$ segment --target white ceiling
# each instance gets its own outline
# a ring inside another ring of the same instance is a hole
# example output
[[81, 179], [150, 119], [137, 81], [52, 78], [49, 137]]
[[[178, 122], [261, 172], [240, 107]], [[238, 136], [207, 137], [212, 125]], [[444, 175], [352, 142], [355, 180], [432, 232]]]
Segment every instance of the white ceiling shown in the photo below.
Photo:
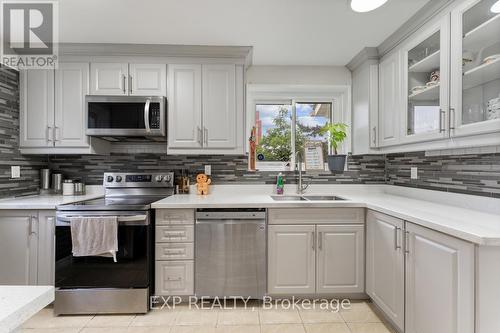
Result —
[[365, 46], [377, 46], [400, 26], [429, 0], [390, 0], [382, 7], [370, 13], [356, 13], [350, 10], [348, 0], [81, 0], [61, 0], [60, 5], [60, 42], [166, 44], [205, 45], [228, 45], [253, 46], [253, 64], [258, 65], [344, 65]]

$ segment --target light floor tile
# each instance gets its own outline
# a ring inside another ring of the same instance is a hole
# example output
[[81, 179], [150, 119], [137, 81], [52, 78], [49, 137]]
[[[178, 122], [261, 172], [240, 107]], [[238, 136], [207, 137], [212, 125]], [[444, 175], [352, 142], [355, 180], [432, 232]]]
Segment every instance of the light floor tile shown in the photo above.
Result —
[[383, 323], [348, 323], [348, 325], [352, 333], [392, 333], [392, 331], [386, 327]]
[[82, 333], [121, 333], [125, 332], [127, 328], [125, 327], [85, 327], [79, 332]]
[[359, 302], [355, 303], [351, 303], [351, 309], [341, 309], [340, 313], [344, 320], [348, 323], [380, 323], [381, 321], [374, 311], [372, 309], [368, 303], [364, 302]]
[[347, 325], [343, 322], [341, 323], [332, 323], [310, 324], [306, 324], [304, 325], [307, 333], [350, 333], [350, 331]]
[[261, 328], [261, 332], [264, 333], [305, 333], [304, 325], [300, 324], [278, 324], [276, 325], [262, 325]]
[[132, 320], [130, 325], [135, 327], [142, 326], [167, 326], [174, 325], [177, 316], [179, 312], [170, 310], [153, 310], [144, 315], [137, 315]]
[[261, 309], [259, 312], [261, 324], [265, 325], [268, 324], [298, 324], [302, 323], [301, 319], [297, 310], [271, 310]]
[[260, 333], [261, 329], [259, 325], [239, 325], [235, 326], [220, 326], [216, 328], [215, 332], [218, 333]]
[[25, 333], [79, 333], [81, 329], [82, 328], [23, 328], [18, 332]]
[[170, 333], [171, 329], [171, 327], [167, 326], [157, 326], [155, 327], [128, 327], [124, 333]]
[[340, 314], [341, 313], [330, 311], [332, 310], [326, 310], [313, 309], [309, 310], [298, 310], [303, 323], [335, 323], [339, 322], [343, 323], [344, 321]]
[[89, 327], [128, 327], [131, 323], [135, 317], [135, 315], [96, 315], [84, 326]]
[[179, 311], [175, 321], [175, 326], [182, 326], [191, 325], [213, 327], [217, 324], [218, 311], [214, 310], [201, 310], [197, 311]]
[[81, 328], [85, 326], [94, 316], [55, 316], [52, 308], [45, 308], [36, 314], [25, 323], [22, 327], [25, 328]]
[[175, 327], [171, 327], [170, 333], [214, 333], [216, 332], [216, 328], [211, 326], [173, 326]]
[[221, 311], [219, 312], [217, 325], [260, 325], [259, 318], [259, 311], [239, 310], [227, 310], [225, 311]]

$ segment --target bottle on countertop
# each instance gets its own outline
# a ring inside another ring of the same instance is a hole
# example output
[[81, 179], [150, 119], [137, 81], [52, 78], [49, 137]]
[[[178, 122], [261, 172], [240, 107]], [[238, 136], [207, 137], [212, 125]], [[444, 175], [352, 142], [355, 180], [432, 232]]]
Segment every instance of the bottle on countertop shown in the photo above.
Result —
[[278, 195], [282, 195], [284, 192], [284, 185], [283, 174], [280, 172], [277, 177], [276, 188], [276, 192]]

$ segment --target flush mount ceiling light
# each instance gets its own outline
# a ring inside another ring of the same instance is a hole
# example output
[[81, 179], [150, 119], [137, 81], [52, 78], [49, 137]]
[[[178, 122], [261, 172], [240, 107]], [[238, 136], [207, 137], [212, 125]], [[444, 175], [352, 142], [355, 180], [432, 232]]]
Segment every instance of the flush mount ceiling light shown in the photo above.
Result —
[[381, 6], [387, 2], [387, 0], [351, 0], [351, 8], [353, 11], [360, 12], [368, 12], [373, 10]]
[[500, 13], [500, 0], [498, 0], [498, 1], [494, 3], [490, 9], [491, 12], [496, 13]]

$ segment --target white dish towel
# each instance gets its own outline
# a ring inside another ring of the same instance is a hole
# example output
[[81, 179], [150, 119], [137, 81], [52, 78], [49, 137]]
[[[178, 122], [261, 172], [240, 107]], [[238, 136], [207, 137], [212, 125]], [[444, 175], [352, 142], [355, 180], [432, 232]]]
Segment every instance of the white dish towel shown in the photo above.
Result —
[[118, 250], [118, 220], [116, 216], [88, 217], [70, 217], [72, 244], [72, 252], [74, 257], [91, 256], [100, 256], [113, 257], [114, 262], [116, 262], [116, 253]]

